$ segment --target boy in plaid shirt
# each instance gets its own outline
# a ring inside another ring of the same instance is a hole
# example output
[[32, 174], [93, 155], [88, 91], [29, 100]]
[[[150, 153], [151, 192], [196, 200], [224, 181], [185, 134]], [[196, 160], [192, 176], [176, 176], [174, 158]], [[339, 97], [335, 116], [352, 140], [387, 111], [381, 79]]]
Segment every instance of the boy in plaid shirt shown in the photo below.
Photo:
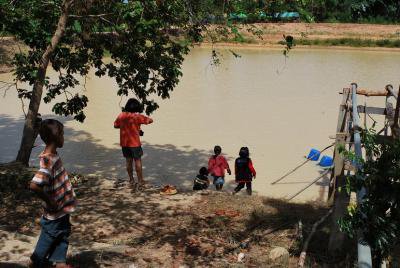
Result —
[[75, 209], [76, 201], [75, 194], [67, 173], [57, 152], [57, 148], [62, 148], [64, 143], [64, 138], [63, 125], [59, 121], [52, 119], [48, 119], [41, 122], [40, 133], [41, 139], [45, 142], [46, 146], [43, 152], [39, 155], [40, 163], [40, 167], [31, 182], [30, 189], [38, 195], [38, 197], [44, 201], [43, 207], [44, 211], [43, 215], [40, 221], [41, 227], [41, 232], [35, 249], [31, 257], [31, 267], [47, 267], [48, 263], [60, 268], [70, 266], [66, 264], [66, 258], [69, 242], [69, 236], [71, 232], [70, 215]]

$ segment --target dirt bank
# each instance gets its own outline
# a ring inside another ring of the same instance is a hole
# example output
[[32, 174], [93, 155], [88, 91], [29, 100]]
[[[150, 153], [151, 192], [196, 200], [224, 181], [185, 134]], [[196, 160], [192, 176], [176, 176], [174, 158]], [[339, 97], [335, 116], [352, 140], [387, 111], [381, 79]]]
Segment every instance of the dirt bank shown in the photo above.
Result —
[[258, 29], [262, 30], [262, 41], [266, 43], [275, 43], [281, 40], [283, 35], [291, 35], [297, 39], [303, 38], [312, 39], [346, 38], [375, 39], [373, 40], [382, 39], [400, 39], [400, 25], [388, 25], [366, 24], [353, 24], [331, 23], [266, 23], [264, 24], [255, 24], [254, 26]]
[[[283, 40], [283, 35], [290, 35], [297, 39], [320, 40], [336, 38], [334, 39], [346, 38], [359, 39], [382, 40], [380, 39], [398, 40], [400, 37], [400, 25], [388, 25], [366, 24], [353, 24], [331, 23], [255, 23], [257, 24], [244, 25], [238, 26], [240, 33], [244, 36], [244, 40], [235, 40], [238, 42], [254, 44], [274, 45]], [[229, 41], [229, 40], [222, 38], [220, 41]], [[215, 25], [209, 28], [211, 29], [215, 29]], [[250, 33], [257, 33], [255, 35]]]

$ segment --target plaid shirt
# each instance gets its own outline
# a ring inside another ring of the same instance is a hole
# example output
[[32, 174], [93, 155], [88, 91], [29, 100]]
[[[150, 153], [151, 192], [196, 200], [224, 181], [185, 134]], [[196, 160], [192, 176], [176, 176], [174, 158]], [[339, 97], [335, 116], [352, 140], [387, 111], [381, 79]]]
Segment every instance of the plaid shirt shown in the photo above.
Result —
[[36, 173], [32, 180], [33, 183], [43, 187], [43, 191], [58, 205], [56, 211], [49, 212], [45, 205], [44, 210], [44, 217], [50, 220], [54, 220], [72, 212], [75, 210], [76, 201], [75, 194], [67, 173], [62, 164], [61, 158], [56, 154], [47, 154], [43, 153], [39, 155], [40, 163], [40, 169]]

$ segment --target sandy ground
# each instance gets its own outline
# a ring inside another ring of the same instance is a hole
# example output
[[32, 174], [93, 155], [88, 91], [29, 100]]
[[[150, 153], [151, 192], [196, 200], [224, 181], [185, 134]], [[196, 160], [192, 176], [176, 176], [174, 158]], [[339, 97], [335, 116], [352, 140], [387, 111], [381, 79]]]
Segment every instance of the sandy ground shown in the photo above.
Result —
[[[158, 189], [150, 189], [143, 192], [133, 192], [124, 184], [116, 184], [112, 181], [96, 177], [79, 178], [74, 185], [79, 202], [78, 211], [72, 215], [73, 232], [70, 239], [69, 262], [77, 267], [133, 267], [182, 267], [233, 267], [270, 267], [295, 265], [298, 253], [296, 223], [301, 219], [304, 225], [304, 236], [308, 233], [313, 222], [326, 213], [327, 208], [311, 204], [289, 204], [281, 200], [267, 199], [240, 194], [235, 196], [209, 191], [198, 193], [181, 193], [171, 196], [161, 196]], [[36, 241], [40, 228], [38, 224], [40, 202], [21, 185], [14, 188], [14, 192], [2, 192], [0, 215], [0, 267], [25, 267]], [[326, 253], [318, 244], [328, 237], [323, 228], [310, 248], [309, 262], [316, 264], [324, 260]], [[287, 248], [291, 257], [273, 262], [268, 257], [271, 250], [277, 247]], [[243, 263], [237, 263], [238, 253], [244, 253], [246, 257]], [[0, 175], [5, 176], [10, 171], [3, 172], [0, 167]]]

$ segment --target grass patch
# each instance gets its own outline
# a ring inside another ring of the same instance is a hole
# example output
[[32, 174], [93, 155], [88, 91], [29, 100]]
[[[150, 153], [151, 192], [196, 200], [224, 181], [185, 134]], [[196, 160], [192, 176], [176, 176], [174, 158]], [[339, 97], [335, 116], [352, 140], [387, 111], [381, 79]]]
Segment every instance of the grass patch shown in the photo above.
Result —
[[256, 39], [251, 37], [244, 36], [240, 35], [242, 36], [238, 36], [231, 38], [221, 38], [217, 43], [219, 42], [228, 43], [248, 44], [254, 44], [258, 43]]
[[[376, 40], [372, 39], [350, 38], [339, 38], [317, 39], [309, 39], [301, 38], [299, 39], [295, 39], [294, 43], [297, 45], [303, 45], [326, 46], [338, 46], [361, 47], [379, 47], [396, 48], [400, 48], [400, 39], [382, 39]], [[284, 41], [280, 41], [279, 44], [284, 45]]]

